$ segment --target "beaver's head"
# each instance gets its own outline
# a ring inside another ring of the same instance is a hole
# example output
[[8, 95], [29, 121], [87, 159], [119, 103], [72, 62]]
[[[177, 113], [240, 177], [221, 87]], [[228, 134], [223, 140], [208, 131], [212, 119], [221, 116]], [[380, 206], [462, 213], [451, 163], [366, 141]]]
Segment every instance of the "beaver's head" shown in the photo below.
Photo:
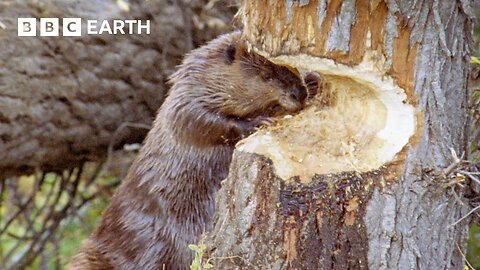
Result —
[[244, 112], [248, 115], [253, 114], [276, 115], [287, 112], [295, 112], [303, 108], [307, 97], [307, 89], [298, 75], [285, 66], [276, 65], [265, 58], [253, 52], [248, 52], [245, 46], [237, 43], [227, 47], [225, 51], [225, 63], [238, 71], [239, 78], [234, 79], [242, 81], [241, 91], [234, 91], [233, 98], [243, 100], [242, 104], [245, 108]]

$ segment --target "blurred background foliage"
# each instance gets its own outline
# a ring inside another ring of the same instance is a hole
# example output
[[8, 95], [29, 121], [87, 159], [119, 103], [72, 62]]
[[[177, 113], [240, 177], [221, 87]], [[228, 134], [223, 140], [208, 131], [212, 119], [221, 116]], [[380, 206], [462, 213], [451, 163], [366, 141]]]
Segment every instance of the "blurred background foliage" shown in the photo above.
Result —
[[129, 151], [119, 151], [112, 154], [108, 161], [94, 162], [87, 162], [77, 168], [59, 173], [42, 173], [14, 178], [9, 178], [0, 183], [0, 269], [63, 269], [69, 259], [78, 249], [81, 242], [93, 231], [100, 219], [101, 215], [114, 191], [126, 173], [136, 153]]
[[[475, 12], [477, 20], [474, 29], [474, 48], [471, 66], [472, 66], [472, 70], [469, 83], [471, 96], [470, 101], [470, 110], [472, 117], [473, 123], [472, 127], [473, 129], [470, 148], [471, 147], [472, 154], [470, 158], [472, 161], [479, 162], [480, 160], [480, 85], [480, 61], [477, 60], [480, 56], [480, 25], [478, 22], [480, 19], [480, 4], [477, 3]], [[474, 224], [470, 229], [467, 247], [467, 260], [475, 269], [480, 270], [480, 230], [479, 226]]]

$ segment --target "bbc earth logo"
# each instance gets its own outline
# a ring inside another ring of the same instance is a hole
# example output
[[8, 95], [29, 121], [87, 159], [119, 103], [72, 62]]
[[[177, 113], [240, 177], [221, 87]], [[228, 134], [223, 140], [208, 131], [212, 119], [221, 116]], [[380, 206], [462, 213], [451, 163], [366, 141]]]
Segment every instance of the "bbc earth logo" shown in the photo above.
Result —
[[[150, 20], [140, 21], [142, 20], [105, 20], [101, 21], [95, 20], [86, 20], [86, 24], [83, 24], [82, 18], [62, 18], [60, 23], [60, 18], [18, 18], [18, 36], [30, 37], [39, 35], [40, 36], [60, 36], [60, 28], [62, 31], [61, 36], [69, 37], [76, 36], [81, 36], [86, 33], [88, 35], [100, 35], [104, 34], [115, 35], [131, 35], [150, 34]], [[86, 32], [81, 30], [86, 26]], [[37, 31], [39, 27], [39, 32]]]

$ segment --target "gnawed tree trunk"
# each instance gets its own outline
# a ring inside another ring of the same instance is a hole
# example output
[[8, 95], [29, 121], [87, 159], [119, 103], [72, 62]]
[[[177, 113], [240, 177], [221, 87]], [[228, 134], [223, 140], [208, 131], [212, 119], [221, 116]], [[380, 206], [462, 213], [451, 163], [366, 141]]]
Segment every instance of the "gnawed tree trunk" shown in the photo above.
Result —
[[[233, 4], [207, 5], [208, 1], [166, 1], [162, 0], [146, 1], [142, 0], [128, 1], [128, 7], [118, 5], [116, 0], [99, 0], [65, 1], [61, 0], [31, 1], [0, 1], [0, 179], [10, 175], [27, 173], [34, 169], [61, 170], [75, 166], [84, 160], [93, 160], [106, 155], [108, 146], [112, 143], [116, 148], [126, 143], [141, 142], [168, 88], [166, 80], [185, 53], [228, 29], [235, 8]], [[151, 35], [112, 35], [72, 37], [17, 37], [17, 21], [18, 17], [80, 17], [86, 19], [132, 19], [151, 20]]]
[[455, 199], [454, 191], [462, 199], [464, 190], [448, 185], [444, 171], [454, 160], [452, 152], [460, 154], [467, 151], [467, 77], [472, 25], [469, 1], [354, 1], [270, 1], [242, 1], [239, 19], [244, 25], [243, 36], [254, 49], [280, 64], [319, 72], [324, 80], [318, 100], [300, 114], [280, 121], [274, 128], [261, 131], [239, 143], [232, 162], [229, 176], [218, 194], [213, 229], [205, 238], [208, 254], [216, 269], [463, 269], [463, 256], [468, 228], [468, 219], [455, 223], [468, 212], [468, 206]]

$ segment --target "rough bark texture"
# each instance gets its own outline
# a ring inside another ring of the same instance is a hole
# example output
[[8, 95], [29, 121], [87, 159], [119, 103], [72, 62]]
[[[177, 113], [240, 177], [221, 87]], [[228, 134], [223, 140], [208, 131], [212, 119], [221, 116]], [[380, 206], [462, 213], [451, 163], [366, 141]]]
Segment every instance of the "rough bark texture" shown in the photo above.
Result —
[[[208, 1], [167, 1], [163, 0], [145, 1], [141, 0], [129, 1], [130, 11], [122, 11], [116, 0], [73, 1], [49, 0], [45, 1], [1, 1], [0, 6], [0, 179], [6, 176], [30, 172], [34, 169], [59, 170], [74, 166], [80, 161], [105, 156], [107, 148], [111, 142], [117, 147], [126, 143], [141, 142], [148, 129], [122, 125], [127, 122], [149, 126], [168, 88], [165, 81], [186, 52], [221, 33], [229, 30], [231, 18], [235, 9], [234, 4], [229, 1], [207, 6]], [[17, 37], [17, 17], [81, 17], [85, 19], [151, 19], [151, 35], [114, 35], [71, 37]]]
[[[418, 117], [417, 133], [393, 162], [369, 173], [346, 172], [336, 175], [318, 175], [308, 184], [301, 184], [297, 181], [284, 181], [275, 176], [274, 168], [267, 160], [258, 156], [239, 152], [235, 152], [228, 178], [218, 195], [214, 230], [205, 237], [209, 252], [216, 269], [264, 269], [463, 269], [464, 262], [460, 252], [464, 251], [468, 228], [468, 219], [451, 226], [468, 212], [468, 206], [456, 200], [451, 188], [446, 190], [441, 172], [452, 162], [451, 148], [459, 155], [467, 150], [467, 90], [468, 56], [471, 44], [472, 15], [469, 1], [416, 1], [410, 0], [388, 1], [318, 1], [242, 1], [240, 19], [245, 25], [244, 36], [254, 47], [271, 55], [293, 55], [301, 53], [333, 59], [341, 64], [356, 65], [362, 58], [367, 48], [381, 53], [386, 59], [388, 76], [392, 76], [397, 84], [405, 90], [409, 102], [416, 106]], [[456, 190], [462, 199], [464, 190]]]

